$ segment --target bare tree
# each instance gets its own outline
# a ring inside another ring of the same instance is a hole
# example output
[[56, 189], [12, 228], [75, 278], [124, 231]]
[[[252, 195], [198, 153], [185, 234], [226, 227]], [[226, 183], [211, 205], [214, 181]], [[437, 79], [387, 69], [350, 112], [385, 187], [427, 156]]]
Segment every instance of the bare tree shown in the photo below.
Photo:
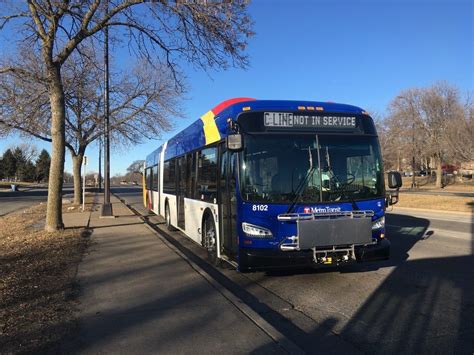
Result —
[[27, 0], [26, 4], [13, 2], [8, 6], [2, 6], [0, 29], [13, 20], [20, 22], [21, 29], [18, 34], [24, 45], [23, 47], [40, 54], [43, 69], [41, 77], [37, 78], [30, 68], [17, 65], [17, 58], [5, 62], [0, 69], [0, 74], [11, 73], [18, 73], [35, 81], [39, 80], [46, 88], [51, 112], [50, 131], [52, 146], [52, 154], [47, 205], [46, 230], [55, 230], [63, 228], [61, 196], [63, 179], [66, 139], [65, 134], [66, 118], [65, 93], [62, 69], [66, 61], [80, 46], [86, 40], [96, 39], [99, 32], [106, 27], [116, 27], [123, 32], [124, 38], [129, 41], [131, 49], [151, 63], [153, 58], [158, 58], [171, 69], [176, 83], [181, 83], [179, 60], [184, 59], [201, 68], [218, 67], [227, 67], [230, 59], [233, 65], [242, 66], [247, 65], [247, 57], [243, 54], [248, 36], [252, 35], [251, 22], [246, 14], [247, 1], [199, 2], [184, 1], [168, 2], [162, 1], [152, 2], [141, 0], [90, 0], [81, 2], [41, 0]]
[[143, 170], [145, 161], [143, 160], [135, 160], [127, 169], [127, 173], [132, 174], [136, 173], [141, 174], [143, 173]]
[[450, 155], [456, 162], [467, 162], [474, 161], [474, 103], [470, 95], [468, 95], [463, 106], [462, 115], [458, 107], [459, 114], [452, 116], [447, 124], [446, 135], [447, 148]]
[[129, 181], [134, 182], [142, 181], [142, 175], [144, 172], [143, 167], [144, 169], [144, 160], [135, 160], [127, 169], [126, 177]]
[[[146, 61], [136, 66], [131, 72], [123, 71], [111, 75], [110, 96], [111, 100], [110, 123], [112, 142], [115, 146], [133, 143], [139, 143], [146, 138], [159, 138], [162, 132], [171, 128], [170, 117], [180, 117], [180, 109], [178, 101], [181, 94], [180, 87], [175, 86], [170, 71], [160, 67], [151, 67]], [[63, 75], [66, 112], [65, 135], [65, 144], [71, 154], [74, 180], [74, 203], [78, 204], [82, 202], [81, 170], [84, 155], [88, 146], [102, 135], [104, 129], [102, 70], [97, 64], [100, 60], [92, 48], [81, 48], [81, 55], [74, 53], [63, 66]], [[0, 103], [4, 109], [4, 114], [0, 114], [0, 121], [3, 125], [3, 130], [18, 130], [23, 133], [48, 141], [52, 139], [50, 135], [51, 114], [49, 109], [47, 92], [40, 82], [33, 82], [23, 76], [13, 73], [7, 76], [8, 80], [0, 84]], [[39, 68], [41, 64], [40, 60], [31, 58], [25, 65]]]
[[429, 154], [434, 158], [436, 166], [436, 187], [442, 188], [442, 166], [449, 154], [448, 147], [448, 128], [452, 122], [459, 121], [463, 116], [463, 109], [460, 100], [458, 90], [454, 87], [444, 82], [439, 82], [428, 88], [423, 91], [420, 102], [422, 128], [425, 132], [426, 138], [426, 144]]
[[391, 142], [391, 147], [397, 151], [397, 169], [400, 169], [400, 161], [402, 156], [410, 161], [413, 175], [412, 187], [415, 187], [415, 172], [418, 158], [423, 155], [424, 141], [423, 132], [420, 131], [421, 120], [420, 109], [420, 100], [421, 90], [415, 88], [404, 90], [391, 101], [389, 105], [389, 115], [387, 119], [388, 132]]
[[[160, 137], [162, 132], [169, 130], [172, 126], [170, 122], [171, 117], [181, 117], [179, 101], [182, 86], [176, 87], [170, 72], [166, 68], [150, 66], [147, 62], [142, 62], [129, 73], [121, 72], [111, 76], [110, 93], [110, 128], [112, 136], [112, 145], [121, 146], [132, 143], [137, 144], [146, 139], [156, 139]], [[72, 66], [66, 63], [64, 78], [65, 82], [66, 112], [66, 146], [70, 152], [73, 164], [74, 186], [74, 203], [81, 203], [82, 187], [81, 170], [83, 158], [87, 147], [103, 134], [103, 89], [100, 72], [95, 65], [97, 61], [92, 51], [88, 57], [79, 56]]]
[[370, 115], [374, 121], [379, 139], [380, 146], [382, 154], [383, 162], [385, 169], [393, 169], [400, 170], [400, 168], [393, 163], [397, 161], [397, 159], [394, 155], [395, 149], [393, 149], [393, 141], [390, 136], [389, 127], [387, 124], [387, 119], [378, 112], [369, 109]]
[[[461, 162], [473, 160], [473, 105], [469, 99], [462, 105], [458, 89], [445, 82], [439, 82], [427, 88], [403, 90], [390, 104], [389, 109], [390, 114], [386, 121], [387, 127], [392, 145], [396, 146], [402, 152], [403, 156], [412, 158], [412, 170], [418, 164], [428, 165], [426, 161], [433, 161], [436, 169], [436, 187], [442, 187], [443, 162], [454, 161]], [[413, 175], [413, 187], [415, 181]]]

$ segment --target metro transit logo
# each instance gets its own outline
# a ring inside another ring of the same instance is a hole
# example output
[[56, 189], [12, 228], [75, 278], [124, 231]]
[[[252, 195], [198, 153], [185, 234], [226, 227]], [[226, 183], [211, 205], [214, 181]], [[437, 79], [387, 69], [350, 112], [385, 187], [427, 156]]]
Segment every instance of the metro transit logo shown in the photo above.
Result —
[[323, 207], [313, 207], [305, 206], [304, 209], [304, 213], [328, 213], [339, 212], [341, 211], [341, 207], [331, 207], [327, 206]]

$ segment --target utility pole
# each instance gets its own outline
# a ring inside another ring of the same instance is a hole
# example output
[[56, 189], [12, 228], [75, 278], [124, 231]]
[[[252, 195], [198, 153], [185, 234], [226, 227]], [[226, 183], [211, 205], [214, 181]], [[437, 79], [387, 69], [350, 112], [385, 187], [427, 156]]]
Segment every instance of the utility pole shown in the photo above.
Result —
[[84, 165], [83, 172], [83, 185], [82, 204], [82, 210], [84, 213], [85, 209], [85, 204], [86, 180], [86, 170], [88, 162], [87, 156], [84, 156], [83, 159], [83, 167]]
[[414, 121], [415, 117], [413, 117], [412, 128], [412, 150], [413, 148], [412, 155], [412, 174], [413, 172], [412, 179], [411, 188], [415, 188], [416, 186], [415, 167], [416, 167], [415, 156], [415, 123]]
[[[110, 202], [110, 159], [109, 120], [109, 69], [108, 26], [104, 26], [104, 79], [105, 83], [104, 102], [105, 105], [104, 110], [105, 121], [104, 134], [104, 142], [105, 146], [104, 153], [104, 200], [101, 212], [101, 217], [113, 217], [112, 206]], [[105, 12], [108, 13], [108, 1], [105, 2]]]
[[99, 137], [99, 158], [98, 177], [98, 192], [102, 192], [102, 165], [102, 139], [103, 138]]

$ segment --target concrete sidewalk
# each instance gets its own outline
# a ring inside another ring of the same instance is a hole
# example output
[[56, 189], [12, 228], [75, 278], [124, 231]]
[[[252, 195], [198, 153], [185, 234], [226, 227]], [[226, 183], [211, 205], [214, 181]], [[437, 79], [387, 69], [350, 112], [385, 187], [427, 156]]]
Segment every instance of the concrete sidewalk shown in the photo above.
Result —
[[159, 238], [136, 216], [116, 198], [112, 196], [115, 219], [99, 219], [100, 210], [90, 213], [89, 227], [93, 230], [91, 247], [79, 267], [78, 276], [81, 291], [79, 297], [79, 326], [77, 335], [61, 347], [64, 352], [85, 353], [286, 353], [283, 348], [247, 317], [181, 257]]

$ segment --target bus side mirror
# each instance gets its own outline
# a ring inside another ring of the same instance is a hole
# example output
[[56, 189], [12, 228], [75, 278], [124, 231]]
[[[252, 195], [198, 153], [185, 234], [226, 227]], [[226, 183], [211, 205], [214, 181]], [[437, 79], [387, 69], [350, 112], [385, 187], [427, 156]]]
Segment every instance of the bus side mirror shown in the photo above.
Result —
[[389, 172], [388, 173], [388, 184], [389, 188], [394, 189], [399, 189], [401, 186], [402, 188], [402, 181], [401, 174], [397, 171], [391, 171]]
[[387, 207], [394, 205], [399, 202], [399, 193], [397, 189], [396, 191], [394, 191], [386, 192], [385, 205]]
[[241, 151], [243, 148], [243, 136], [240, 134], [232, 134], [228, 136], [226, 140], [227, 144], [227, 149], [230, 151]]

